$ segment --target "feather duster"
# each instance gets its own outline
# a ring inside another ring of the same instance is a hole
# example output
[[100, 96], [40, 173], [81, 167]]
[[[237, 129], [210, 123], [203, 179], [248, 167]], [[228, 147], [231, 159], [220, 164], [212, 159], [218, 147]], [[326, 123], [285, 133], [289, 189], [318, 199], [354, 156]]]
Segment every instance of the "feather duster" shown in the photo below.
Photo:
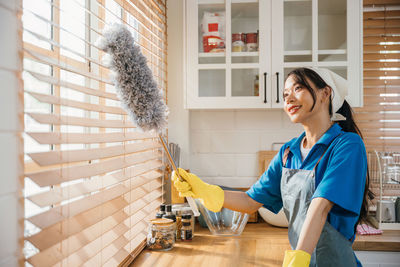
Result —
[[151, 71], [147, 64], [147, 60], [140, 50], [140, 47], [134, 44], [134, 40], [131, 34], [127, 28], [120, 24], [113, 24], [104, 30], [103, 37], [97, 42], [97, 46], [105, 52], [111, 55], [107, 60], [107, 64], [114, 73], [115, 85], [121, 100], [122, 105], [134, 122], [145, 131], [154, 130], [160, 133], [167, 125], [167, 119], [168, 109], [163, 100], [163, 96], [162, 91], [158, 89], [157, 84], [154, 79]]

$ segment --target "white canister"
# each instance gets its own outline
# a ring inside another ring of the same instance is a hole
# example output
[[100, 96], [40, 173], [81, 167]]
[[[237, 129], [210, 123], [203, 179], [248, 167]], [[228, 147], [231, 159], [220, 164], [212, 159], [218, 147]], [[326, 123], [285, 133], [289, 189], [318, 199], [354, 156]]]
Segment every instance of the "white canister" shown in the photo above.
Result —
[[395, 222], [395, 204], [393, 201], [389, 200], [383, 200], [379, 201], [379, 199], [377, 202], [376, 217], [378, 221], [383, 222]]

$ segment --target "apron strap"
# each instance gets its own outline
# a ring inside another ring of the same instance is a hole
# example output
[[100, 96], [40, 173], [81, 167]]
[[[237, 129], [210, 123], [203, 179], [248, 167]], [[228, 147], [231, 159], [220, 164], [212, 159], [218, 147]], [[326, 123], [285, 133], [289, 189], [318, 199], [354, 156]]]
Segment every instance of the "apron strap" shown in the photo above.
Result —
[[286, 165], [289, 153], [290, 153], [290, 147], [287, 147], [284, 152], [282, 163], [283, 163], [283, 167], [286, 167]]

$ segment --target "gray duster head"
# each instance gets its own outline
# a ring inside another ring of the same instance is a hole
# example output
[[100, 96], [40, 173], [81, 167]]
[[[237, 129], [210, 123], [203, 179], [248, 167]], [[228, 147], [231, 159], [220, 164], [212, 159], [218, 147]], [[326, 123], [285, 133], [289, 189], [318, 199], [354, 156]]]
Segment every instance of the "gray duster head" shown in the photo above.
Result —
[[110, 68], [115, 72], [115, 85], [118, 91], [122, 104], [134, 122], [145, 131], [155, 129], [159, 134], [166, 127], [167, 123], [166, 117], [168, 113], [168, 109], [163, 100], [163, 93], [158, 88], [151, 71], [147, 64], [147, 60], [141, 52], [139, 46], [135, 45], [131, 34], [127, 28], [120, 24], [113, 24], [104, 30], [102, 38], [98, 40], [97, 44], [100, 49], [110, 54], [109, 63]]

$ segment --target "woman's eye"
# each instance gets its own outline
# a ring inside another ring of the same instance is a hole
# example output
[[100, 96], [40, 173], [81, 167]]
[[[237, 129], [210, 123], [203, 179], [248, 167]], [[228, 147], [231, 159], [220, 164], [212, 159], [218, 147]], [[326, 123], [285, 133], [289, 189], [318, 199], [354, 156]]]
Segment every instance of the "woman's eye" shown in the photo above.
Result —
[[295, 91], [298, 91], [302, 89], [302, 87], [298, 86], [296, 88], [295, 86]]

